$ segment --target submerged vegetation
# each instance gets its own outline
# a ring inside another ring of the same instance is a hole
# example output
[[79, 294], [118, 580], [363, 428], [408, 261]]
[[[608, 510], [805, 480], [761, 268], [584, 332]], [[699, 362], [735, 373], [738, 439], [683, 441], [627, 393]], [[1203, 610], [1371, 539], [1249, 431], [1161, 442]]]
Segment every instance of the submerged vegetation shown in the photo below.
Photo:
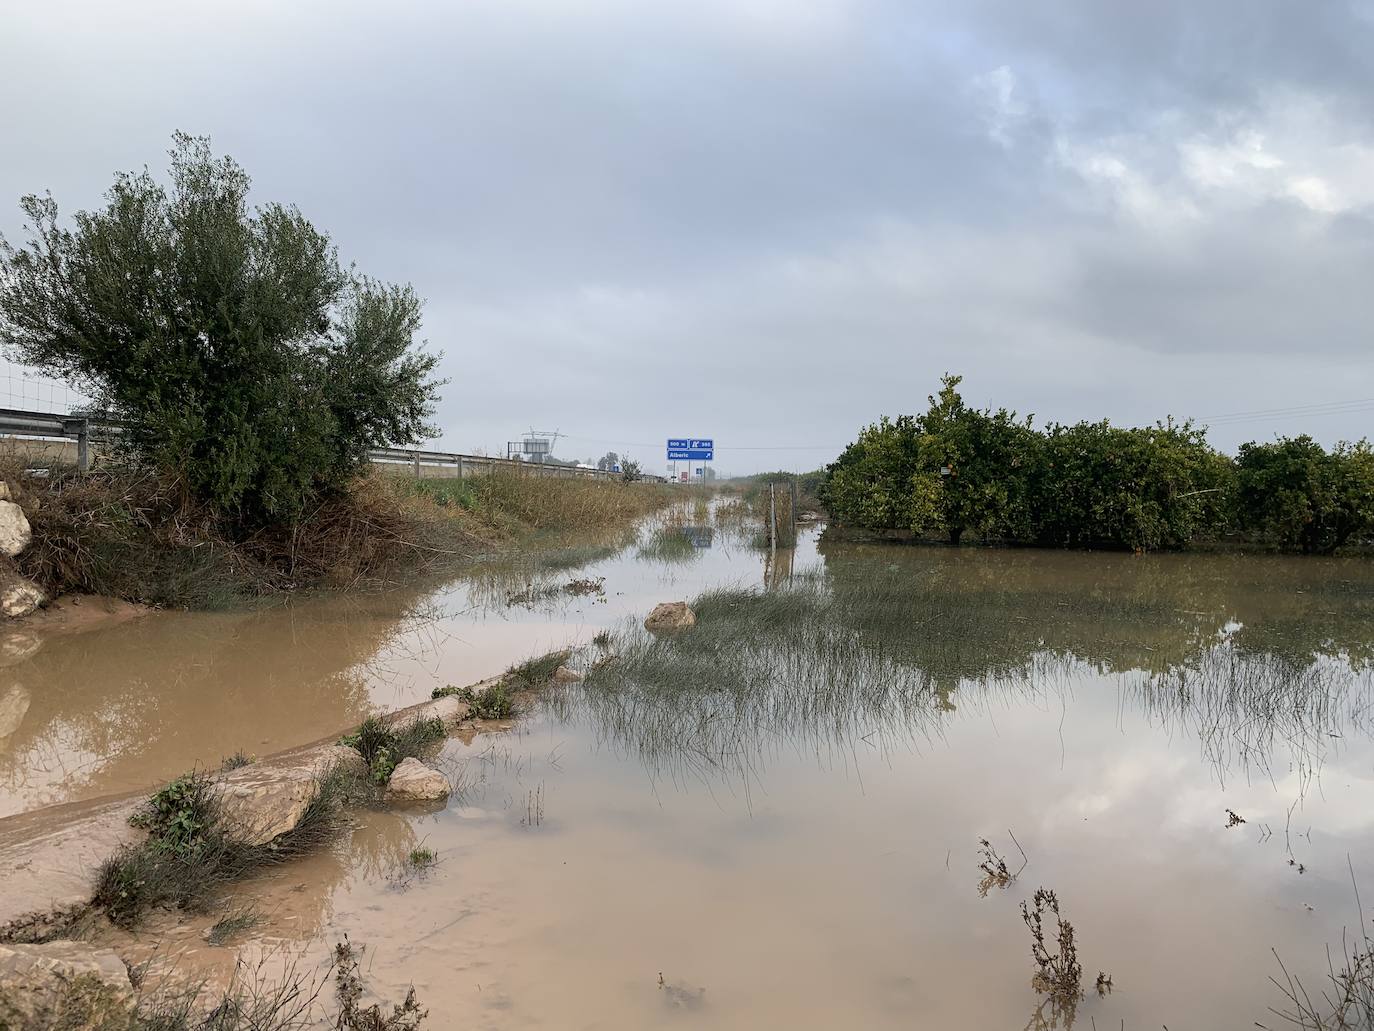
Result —
[[924, 413], [883, 420], [863, 430], [828, 469], [820, 496], [835, 520], [854, 527], [901, 531], [958, 544], [967, 539], [1064, 547], [1106, 546], [1139, 550], [1181, 548], [1196, 542], [1240, 540], [1311, 553], [1327, 553], [1374, 536], [1374, 451], [1367, 441], [1341, 444], [1329, 452], [1307, 436], [1244, 445], [1234, 459], [1209, 447], [1204, 428], [1169, 420], [1152, 427], [1123, 429], [1106, 421], [1037, 427], [1012, 411], [968, 408], [957, 390], [961, 378], [947, 375]]

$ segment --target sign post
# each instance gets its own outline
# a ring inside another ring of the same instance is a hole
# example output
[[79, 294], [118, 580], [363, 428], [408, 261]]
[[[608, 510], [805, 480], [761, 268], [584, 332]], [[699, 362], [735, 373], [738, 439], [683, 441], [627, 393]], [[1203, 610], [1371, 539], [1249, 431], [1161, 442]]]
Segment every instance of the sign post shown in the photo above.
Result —
[[[668, 438], [667, 443], [667, 459], [671, 462], [684, 461], [688, 463], [689, 472], [683, 475], [682, 482], [690, 482], [692, 462], [709, 462], [714, 460], [714, 442], [712, 438]], [[704, 471], [699, 474], [704, 482]]]

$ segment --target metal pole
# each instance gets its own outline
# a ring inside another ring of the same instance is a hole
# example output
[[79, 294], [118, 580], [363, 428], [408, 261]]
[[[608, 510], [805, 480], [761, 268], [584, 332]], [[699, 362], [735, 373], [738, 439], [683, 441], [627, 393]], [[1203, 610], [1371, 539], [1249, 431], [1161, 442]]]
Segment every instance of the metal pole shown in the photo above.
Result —
[[417, 479], [419, 479], [421, 475], [420, 470], [420, 460], [418, 451], [412, 453], [412, 461], [414, 474]]
[[79, 425], [77, 441], [77, 460], [78, 470], [83, 473], [89, 470], [89, 432], [90, 424], [89, 419], [83, 419]]

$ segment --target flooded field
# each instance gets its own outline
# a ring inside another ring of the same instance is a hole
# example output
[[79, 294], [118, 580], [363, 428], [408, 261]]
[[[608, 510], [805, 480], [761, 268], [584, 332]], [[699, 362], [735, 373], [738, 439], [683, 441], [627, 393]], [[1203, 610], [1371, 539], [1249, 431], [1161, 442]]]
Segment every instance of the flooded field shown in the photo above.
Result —
[[[1074, 1027], [1282, 1028], [1275, 953], [1317, 993], [1344, 931], [1360, 925], [1352, 880], [1374, 895], [1374, 633], [1374, 565], [1367, 561], [934, 549], [821, 542], [813, 529], [775, 558], [748, 545], [753, 528], [688, 512], [687, 527], [644, 525], [633, 539], [551, 550], [524, 562], [491, 563], [452, 583], [233, 614], [155, 614], [120, 626], [52, 640], [0, 670], [0, 696], [28, 700], [0, 742], [0, 813], [144, 788], [239, 750], [264, 753], [335, 733], [370, 711], [425, 699], [436, 686], [474, 682], [533, 654], [610, 631], [617, 658], [582, 683], [551, 690], [513, 730], [449, 740], [441, 760], [460, 790], [440, 812], [364, 814], [336, 849], [274, 870], [244, 888], [263, 920], [231, 944], [273, 965], [322, 962], [342, 935], [366, 944], [369, 988], [397, 1001], [413, 983], [434, 1027], [513, 1028], [1008, 1028], [1070, 1026], [1032, 987], [1031, 939], [1019, 906], [1044, 885], [1074, 925], [1086, 991]], [[142, 937], [188, 965], [233, 965], [235, 950], [203, 942], [204, 919], [152, 922]], [[656, 601], [699, 598], [696, 629], [659, 641], [636, 627]], [[405, 858], [419, 846], [437, 854], [431, 870], [407, 872]], [[1008, 864], [1005, 878], [985, 874], [982, 841]], [[1113, 978], [1108, 996], [1092, 990], [1099, 969]]]

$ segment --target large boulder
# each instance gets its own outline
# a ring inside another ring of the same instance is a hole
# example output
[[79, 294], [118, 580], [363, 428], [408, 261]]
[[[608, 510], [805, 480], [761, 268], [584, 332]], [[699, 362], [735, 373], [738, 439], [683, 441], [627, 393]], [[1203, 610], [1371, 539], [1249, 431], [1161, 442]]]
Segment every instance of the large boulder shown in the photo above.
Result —
[[250, 845], [262, 845], [295, 828], [317, 794], [321, 780], [342, 765], [361, 773], [363, 759], [354, 749], [332, 744], [239, 768], [221, 777], [215, 786], [226, 830], [234, 838]]
[[696, 618], [694, 613], [685, 601], [659, 603], [644, 621], [645, 629], [655, 633], [672, 632], [692, 627], [696, 624]]
[[99, 1028], [133, 1026], [127, 1019], [135, 998], [126, 966], [112, 950], [76, 941], [57, 941], [44, 944], [0, 944], [0, 1028], [52, 1027], [80, 1031]]
[[0, 500], [0, 552], [11, 557], [16, 557], [28, 547], [32, 539], [31, 527], [23, 510], [18, 504], [9, 500]]
[[394, 770], [388, 783], [386, 795], [388, 801], [409, 802], [439, 801], [448, 798], [451, 788], [443, 774], [426, 766], [415, 757], [406, 757]]

